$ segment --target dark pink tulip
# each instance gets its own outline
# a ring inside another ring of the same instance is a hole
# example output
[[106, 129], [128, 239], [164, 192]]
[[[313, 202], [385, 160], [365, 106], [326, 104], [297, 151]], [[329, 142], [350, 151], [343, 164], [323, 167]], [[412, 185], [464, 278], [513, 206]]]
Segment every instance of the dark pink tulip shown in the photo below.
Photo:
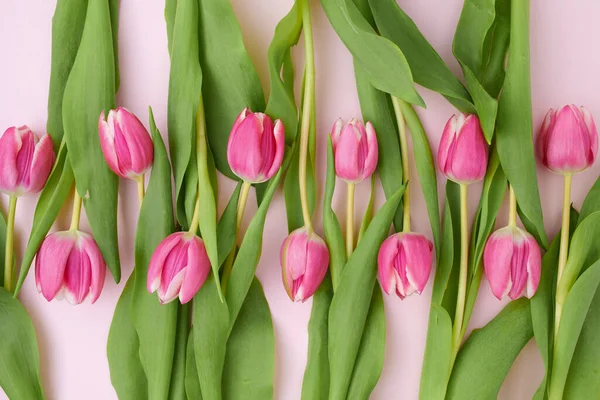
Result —
[[115, 110], [110, 110], [107, 120], [103, 110], [101, 114], [98, 123], [101, 147], [106, 161], [110, 169], [116, 174], [123, 178], [129, 179], [133, 179], [144, 174], [152, 165], [153, 161], [154, 151], [152, 139], [145, 127], [135, 115], [123, 107], [120, 107]]
[[544, 166], [555, 172], [562, 174], [571, 174], [583, 171], [592, 165], [596, 157], [598, 149], [598, 133], [593, 118], [585, 108], [569, 105], [556, 110], [550, 109], [546, 116], [538, 138], [538, 152]]
[[470, 114], [462, 114], [452, 116], [445, 126], [440, 143], [438, 151], [438, 164], [441, 171], [447, 178], [457, 183], [466, 184], [472, 183], [483, 179], [486, 173], [488, 158], [488, 147], [477, 116]]
[[170, 235], [159, 244], [151, 257], [147, 280], [147, 288], [150, 293], [158, 292], [158, 296], [162, 305], [168, 303], [178, 298], [183, 305], [191, 300], [205, 282], [211, 269], [211, 265], [203, 242], [199, 237], [188, 232], [177, 232]]
[[10, 195], [19, 196], [23, 194], [39, 192], [43, 188], [52, 169], [55, 159], [52, 141], [49, 135], [44, 134], [40, 139], [26, 126], [8, 128], [0, 139], [0, 191]]
[[432, 266], [432, 256], [433, 244], [423, 235], [411, 232], [394, 234], [388, 237], [383, 243], [380, 248], [378, 256], [378, 274], [380, 283], [383, 289], [388, 295], [395, 293], [402, 299], [416, 292], [420, 294], [428, 282]]
[[283, 243], [280, 254], [281, 260], [283, 282], [287, 293], [291, 300], [297, 302], [303, 302], [312, 296], [318, 288], [325, 276], [329, 265], [329, 252], [326, 243], [317, 235], [313, 232], [309, 232], [305, 226], [292, 232]]
[[285, 131], [281, 120], [272, 121], [266, 114], [253, 112], [246, 107], [239, 115], [232, 128], [229, 138], [227, 150], [227, 157], [229, 165], [235, 175], [246, 182], [251, 183], [260, 183], [271, 179], [277, 172], [281, 165], [285, 148]]
[[541, 273], [541, 256], [539, 246], [533, 237], [525, 231], [517, 227], [508, 226], [493, 233], [488, 240], [484, 252], [484, 269], [494, 296], [500, 299], [507, 295], [513, 300], [519, 298], [526, 289], [526, 295], [529, 299], [534, 295], [539, 285]]
[[349, 123], [345, 125], [342, 119], [338, 119], [335, 124], [332, 130], [332, 142], [334, 153], [336, 175], [347, 182], [352, 183], [356, 183], [369, 178], [374, 172], [378, 162], [378, 145], [375, 131], [371, 123], [367, 121], [366, 128], [361, 121], [352, 118]]
[[49, 301], [55, 298], [60, 300], [64, 298], [70, 303], [75, 305], [81, 303], [89, 296], [93, 304], [97, 300], [102, 290], [106, 273], [106, 266], [100, 250], [92, 236], [84, 232], [72, 230], [53, 233], [45, 239], [36, 256], [35, 273], [36, 283], [38, 291]]

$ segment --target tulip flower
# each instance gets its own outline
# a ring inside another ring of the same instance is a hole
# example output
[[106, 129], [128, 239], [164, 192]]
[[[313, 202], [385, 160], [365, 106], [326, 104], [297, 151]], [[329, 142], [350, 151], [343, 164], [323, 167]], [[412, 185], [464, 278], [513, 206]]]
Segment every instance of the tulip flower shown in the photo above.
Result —
[[488, 147], [480, 125], [479, 119], [474, 115], [461, 114], [452, 116], [445, 126], [441, 139], [438, 151], [438, 164], [441, 171], [447, 178], [458, 183], [467, 184], [484, 179], [488, 160]]
[[598, 150], [598, 133], [593, 119], [589, 112], [583, 107], [578, 107], [574, 105], [569, 105], [556, 110], [550, 109], [543, 123], [538, 139], [539, 154], [543, 164], [549, 169], [559, 174], [573, 174], [587, 169], [594, 163]]
[[378, 147], [376, 134], [372, 124], [368, 121], [365, 127], [361, 122], [356, 119], [351, 119], [349, 123], [345, 125], [341, 118], [336, 121], [332, 130], [332, 141], [334, 153], [336, 175], [342, 179], [349, 183], [358, 183], [365, 179], [368, 179], [374, 173], [378, 160]]
[[302, 227], [292, 232], [283, 243], [280, 254], [282, 270], [283, 283], [287, 293], [291, 300], [297, 302], [303, 302], [313, 295], [326, 275], [329, 263], [329, 252], [326, 243], [317, 235], [305, 227]]
[[15, 197], [28, 193], [36, 193], [42, 190], [54, 164], [55, 158], [52, 141], [49, 135], [45, 134], [40, 138], [26, 126], [8, 128], [0, 139], [0, 191]]
[[35, 278], [38, 291], [49, 301], [55, 298], [60, 300], [64, 298], [70, 303], [75, 305], [83, 302], [89, 296], [93, 304], [97, 300], [102, 290], [106, 273], [106, 266], [101, 253], [95, 241], [91, 235], [77, 230], [70, 230], [54, 233], [46, 237], [37, 254], [35, 268]]
[[150, 293], [158, 292], [158, 296], [161, 304], [169, 303], [178, 297], [182, 304], [189, 302], [199, 290], [204, 283], [211, 269], [211, 265], [202, 239], [190, 232], [177, 232], [170, 235], [160, 243], [152, 255], [149, 266], [147, 282], [147, 288]]
[[433, 245], [425, 236], [415, 233], [398, 233], [390, 236], [384, 241], [380, 248], [378, 256], [378, 274], [380, 283], [384, 291], [388, 294], [396, 294], [402, 299], [414, 293], [421, 294], [429, 279], [432, 267], [432, 255]]
[[493, 233], [488, 240], [485, 247], [483, 260], [484, 264], [484, 269], [493, 293], [500, 301], [505, 295], [514, 300], [520, 297], [526, 290], [526, 295], [529, 299], [534, 295], [540, 282], [541, 270], [541, 255], [539, 247], [534, 238], [527, 232], [515, 226], [508, 226]]
[[285, 132], [283, 124], [280, 120], [273, 121], [266, 115], [262, 113], [254, 113], [246, 107], [238, 117], [234, 124], [229, 137], [227, 152], [228, 163], [234, 174], [244, 181], [252, 184], [264, 182], [272, 178], [278, 171], [282, 163], [285, 146]]
[[109, 167], [114, 173], [123, 178], [132, 179], [144, 175], [147, 170], [152, 166], [154, 154], [154, 149], [152, 139], [145, 127], [135, 115], [123, 107], [120, 107], [114, 110], [110, 110], [106, 119], [103, 110], [100, 116], [98, 124], [100, 138], [100, 142], [104, 157]]

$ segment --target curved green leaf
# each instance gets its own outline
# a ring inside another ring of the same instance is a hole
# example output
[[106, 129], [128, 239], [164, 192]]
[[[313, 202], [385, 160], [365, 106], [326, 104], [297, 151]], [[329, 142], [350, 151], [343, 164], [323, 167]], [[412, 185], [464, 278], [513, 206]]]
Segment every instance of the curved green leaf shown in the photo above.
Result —
[[190, 304], [181, 305], [178, 315], [177, 328], [177, 335], [175, 341], [175, 346], [170, 377], [170, 381], [168, 397], [169, 400], [182, 400], [186, 398], [186, 378], [187, 356], [187, 342], [190, 335]]
[[191, 331], [187, 341], [186, 365], [185, 370], [185, 382], [186, 398], [189, 400], [202, 400], [202, 396], [200, 384], [198, 378], [198, 372], [196, 366], [195, 353], [194, 348], [194, 344], [193, 331]]
[[444, 400], [446, 395], [447, 385], [448, 378], [451, 372], [450, 367], [452, 355], [452, 320], [446, 310], [438, 304], [432, 303], [429, 318], [426, 344], [420, 384], [419, 399], [426, 400]]

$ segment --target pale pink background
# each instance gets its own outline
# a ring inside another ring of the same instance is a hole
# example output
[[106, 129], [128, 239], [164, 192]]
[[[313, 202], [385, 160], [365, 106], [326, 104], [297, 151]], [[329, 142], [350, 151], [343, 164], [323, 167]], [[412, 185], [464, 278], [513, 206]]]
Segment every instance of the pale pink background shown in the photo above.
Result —
[[[137, 209], [134, 183], [123, 181], [120, 192], [120, 245], [124, 279], [118, 287], [108, 276], [102, 296], [93, 307], [88, 304], [73, 307], [63, 302], [48, 303], [36, 291], [32, 273], [27, 279], [20, 297], [33, 319], [41, 349], [42, 379], [49, 400], [105, 400], [117, 398], [110, 382], [105, 350], [108, 331], [116, 301], [132, 268], [132, 251]], [[538, 128], [547, 109], [571, 102], [585, 105], [600, 119], [600, 76], [600, 58], [597, 47], [600, 26], [597, 22], [600, 4], [593, 0], [546, 0], [532, 2], [532, 74], [534, 125]], [[0, 8], [0, 130], [13, 125], [27, 124], [40, 133], [45, 131], [50, 64], [51, 22], [55, 0], [2, 0]], [[121, 4], [119, 43], [121, 82], [118, 104], [129, 108], [146, 120], [148, 104], [153, 106], [158, 126], [165, 135], [169, 63], [162, 0], [123, 0]], [[289, 301], [280, 282], [279, 247], [285, 235], [283, 198], [280, 193], [274, 200], [267, 221], [262, 259], [258, 271], [271, 307], [276, 337], [275, 399], [298, 400], [306, 360], [307, 324], [312, 303], [294, 304]], [[373, 399], [399, 398], [416, 399], [425, 340], [430, 294], [430, 287], [421, 297], [413, 296], [402, 302], [393, 297], [385, 297], [388, 332], [386, 364]], [[360, 116], [350, 55], [331, 28], [317, 1], [313, 1], [317, 70], [317, 104], [319, 144], [319, 175], [324, 176], [324, 138], [336, 117]], [[244, 33], [246, 45], [257, 67], [264, 87], [268, 87], [266, 53], [276, 24], [289, 10], [293, 0], [232, 0]], [[460, 69], [451, 54], [451, 42], [462, 4], [462, 0], [403, 0], [402, 6], [454, 71]], [[530, 343], [516, 361], [500, 394], [501, 399], [530, 399], [543, 375], [543, 367], [534, 343]], [[443, 124], [455, 110], [437, 93], [420, 89], [429, 109], [419, 111], [435, 152]], [[561, 178], [540, 169], [539, 174], [546, 225], [551, 236], [556, 234], [560, 221]], [[504, 306], [490, 294], [487, 282], [483, 282], [471, 326], [480, 328]], [[21, 254], [28, 236], [36, 198], [26, 198], [19, 201], [17, 219], [17, 251]], [[600, 171], [600, 164], [575, 178], [573, 200], [578, 207]], [[421, 190], [415, 188], [413, 206], [414, 229], [431, 236]], [[357, 217], [366, 206], [367, 186], [362, 184], [358, 190]], [[225, 202], [233, 187], [229, 182], [221, 186], [221, 203]], [[470, 193], [471, 211], [476, 208], [479, 188], [473, 187]], [[344, 186], [340, 184], [336, 208], [343, 211]], [[68, 225], [68, 216], [63, 216], [56, 225], [63, 230]], [[302, 57], [300, 48], [294, 53], [299, 63]], [[247, 223], [255, 208], [252, 204], [246, 218]], [[507, 212], [504, 208], [499, 220], [504, 221]], [[418, 182], [413, 167], [412, 182]], [[6, 208], [6, 198], [2, 197], [2, 205]], [[379, 192], [378, 205], [384, 197]]]

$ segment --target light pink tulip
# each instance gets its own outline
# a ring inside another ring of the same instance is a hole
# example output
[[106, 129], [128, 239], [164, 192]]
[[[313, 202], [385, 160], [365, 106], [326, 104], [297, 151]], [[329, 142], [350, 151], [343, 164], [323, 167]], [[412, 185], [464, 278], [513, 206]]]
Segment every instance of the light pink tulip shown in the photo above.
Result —
[[432, 266], [432, 253], [433, 245], [424, 235], [408, 232], [394, 234], [388, 237], [383, 243], [380, 248], [378, 256], [378, 274], [380, 283], [383, 289], [388, 295], [395, 293], [402, 299], [416, 292], [420, 294], [428, 282]]
[[556, 110], [550, 109], [546, 116], [538, 138], [538, 152], [543, 164], [552, 171], [562, 174], [570, 174], [580, 172], [587, 169], [592, 165], [596, 157], [598, 149], [598, 135], [595, 123], [591, 115], [585, 108], [569, 105]]
[[452, 116], [445, 126], [441, 139], [438, 151], [438, 164], [441, 171], [447, 178], [457, 183], [466, 184], [481, 180], [484, 178], [486, 172], [488, 159], [488, 147], [477, 116], [470, 114], [462, 114]]
[[93, 304], [98, 298], [102, 290], [106, 273], [106, 266], [101, 253], [95, 241], [91, 235], [80, 231], [63, 231], [54, 233], [46, 237], [37, 254], [35, 268], [35, 278], [38, 291], [49, 301], [55, 298], [59, 300], [64, 299], [74, 305], [82, 303], [89, 295]]
[[229, 138], [227, 150], [228, 163], [234, 174], [244, 181], [251, 183], [260, 183], [271, 179], [277, 172], [281, 165], [285, 148], [285, 132], [283, 124], [279, 119], [274, 122], [266, 115], [262, 113], [254, 113], [246, 107], [239, 115], [232, 128]]
[[0, 139], [0, 191], [10, 195], [19, 196], [23, 194], [39, 192], [43, 188], [52, 169], [55, 159], [52, 141], [49, 135], [44, 134], [40, 139], [26, 126], [8, 128]]
[[376, 134], [372, 124], [368, 121], [365, 127], [361, 121], [352, 118], [346, 126], [341, 118], [335, 122], [332, 131], [332, 142], [334, 153], [336, 175], [347, 182], [352, 183], [357, 183], [370, 177], [374, 172], [378, 162], [378, 146]]
[[146, 129], [139, 119], [132, 113], [124, 108], [120, 107], [115, 110], [110, 110], [107, 120], [103, 110], [100, 116], [98, 125], [99, 129], [100, 142], [104, 157], [109, 167], [114, 173], [123, 178], [132, 179], [144, 174], [152, 165], [154, 153], [153, 142], [151, 137]]
[[526, 289], [526, 295], [529, 299], [534, 295], [539, 285], [541, 273], [541, 255], [539, 247], [534, 238], [527, 232], [517, 227], [508, 226], [493, 233], [488, 240], [484, 252], [484, 269], [494, 296], [500, 299], [507, 295], [513, 300], [519, 298]]
[[158, 296], [162, 305], [168, 303], [178, 298], [183, 305], [191, 300], [205, 282], [211, 269], [211, 265], [203, 242], [199, 237], [188, 232], [177, 232], [170, 235], [160, 243], [152, 255], [149, 266], [147, 282], [147, 288], [150, 293], [158, 292]]
[[291, 300], [297, 302], [303, 302], [312, 296], [318, 288], [327, 273], [329, 262], [329, 252], [326, 243], [317, 235], [313, 232], [309, 232], [305, 226], [292, 232], [282, 244], [280, 256], [281, 260], [283, 283], [287, 293]]

